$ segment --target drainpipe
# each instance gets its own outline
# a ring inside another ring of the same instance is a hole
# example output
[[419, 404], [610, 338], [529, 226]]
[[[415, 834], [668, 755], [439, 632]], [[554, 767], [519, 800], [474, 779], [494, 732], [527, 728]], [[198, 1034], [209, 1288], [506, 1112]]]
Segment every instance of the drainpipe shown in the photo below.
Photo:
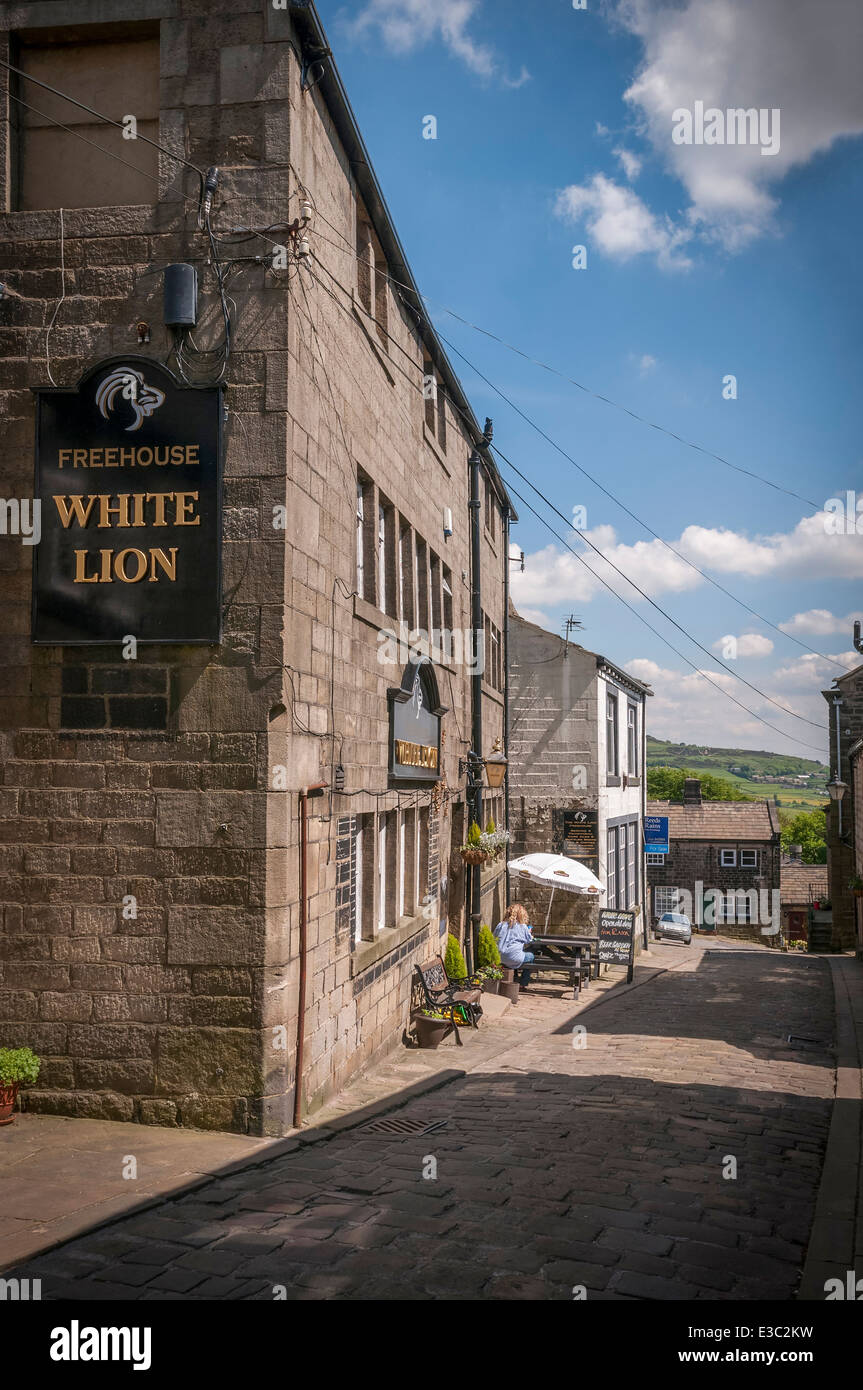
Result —
[[[842, 781], [841, 755], [840, 710], [843, 702], [842, 697], [838, 697], [833, 700], [835, 719], [836, 759], [835, 777], [837, 782]], [[836, 801], [838, 816], [838, 838], [841, 844], [843, 831], [842, 808], [842, 797]]]
[[647, 800], [646, 723], [647, 696], [643, 693], [641, 699], [641, 722], [642, 764], [641, 771], [642, 793], [641, 797], [642, 809], [641, 826], [638, 839], [642, 846], [642, 852], [640, 856], [641, 873], [643, 924], [643, 949], [649, 952], [649, 938], [648, 921], [650, 909], [649, 896], [650, 891], [647, 880], [646, 865], [646, 856], [644, 852], [643, 839]]
[[[470, 457], [470, 498], [469, 502], [471, 537], [471, 620], [474, 633], [474, 653], [483, 652], [483, 668], [485, 663], [485, 653], [481, 587], [481, 503], [480, 499], [481, 461], [478, 451], [474, 450]], [[481, 918], [481, 882], [479, 865], [471, 865], [470, 959], [468, 963], [469, 969], [475, 969], [478, 956], [478, 941]], [[478, 757], [482, 758], [482, 670], [475, 669], [481, 664], [475, 660], [475, 668], [471, 678], [472, 698], [472, 748]], [[482, 766], [470, 770], [468, 775], [477, 779], [469, 798], [472, 803], [472, 818], [481, 826], [482, 804]]]
[[[510, 539], [510, 512], [507, 507], [504, 522], [504, 712], [503, 720], [504, 736], [504, 754], [507, 764], [504, 780], [504, 829], [510, 830], [509, 735], [509, 634], [510, 630], [509, 615], [510, 569], [509, 553]], [[507, 870], [504, 875], [505, 881], [505, 907], [509, 908], [511, 899], [510, 878]]]
[[308, 799], [322, 794], [329, 784], [321, 783], [301, 789], [299, 796], [300, 834], [300, 866], [299, 970], [295, 1075], [295, 1090], [293, 1120], [293, 1128], [299, 1128], [301, 1123], [302, 1101], [302, 1084], [304, 1057], [304, 1025], [306, 1008], [308, 895], [307, 882], [307, 856], [308, 838], [307, 833]]

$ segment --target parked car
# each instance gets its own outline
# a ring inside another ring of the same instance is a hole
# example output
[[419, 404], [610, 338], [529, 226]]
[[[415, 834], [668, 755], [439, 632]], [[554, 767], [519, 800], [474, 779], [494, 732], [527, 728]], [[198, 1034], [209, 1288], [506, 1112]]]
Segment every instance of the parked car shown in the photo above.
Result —
[[653, 929], [654, 939], [659, 940], [665, 939], [679, 941], [683, 944], [687, 945], [691, 944], [692, 936], [692, 930], [689, 918], [684, 914], [672, 912], [665, 912], [656, 922]]

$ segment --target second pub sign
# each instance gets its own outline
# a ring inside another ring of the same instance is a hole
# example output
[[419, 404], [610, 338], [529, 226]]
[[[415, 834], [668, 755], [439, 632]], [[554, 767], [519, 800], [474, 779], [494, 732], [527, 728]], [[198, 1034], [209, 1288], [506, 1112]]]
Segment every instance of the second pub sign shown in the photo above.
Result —
[[221, 636], [221, 387], [184, 388], [169, 371], [149, 358], [127, 357], [99, 363], [72, 390], [40, 388], [37, 392], [36, 492], [41, 514], [41, 540], [34, 553], [33, 641], [61, 645], [118, 643], [130, 635], [140, 642], [219, 643]]

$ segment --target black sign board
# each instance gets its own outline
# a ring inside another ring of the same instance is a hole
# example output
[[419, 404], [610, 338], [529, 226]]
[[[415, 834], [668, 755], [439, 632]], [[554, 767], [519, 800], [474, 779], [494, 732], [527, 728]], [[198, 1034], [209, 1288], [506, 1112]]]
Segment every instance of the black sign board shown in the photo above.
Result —
[[441, 718], [448, 711], [440, 705], [437, 681], [433, 667], [427, 661], [416, 664], [410, 663], [405, 667], [400, 686], [388, 691], [390, 715], [390, 745], [389, 774], [392, 781], [400, 783], [436, 783], [440, 777], [440, 738]]
[[555, 848], [562, 854], [589, 863], [598, 859], [598, 814], [596, 810], [567, 809], [555, 811]]
[[32, 636], [35, 643], [64, 645], [119, 643], [129, 635], [141, 642], [180, 643], [219, 643], [221, 636], [221, 387], [193, 388], [182, 386], [169, 371], [151, 359], [134, 356], [106, 360], [88, 371], [75, 389], [37, 389], [36, 494], [41, 510], [41, 539], [35, 550]]
[[635, 912], [627, 910], [599, 909], [599, 931], [598, 956], [600, 963], [628, 966], [629, 973], [628, 978], [632, 978]]

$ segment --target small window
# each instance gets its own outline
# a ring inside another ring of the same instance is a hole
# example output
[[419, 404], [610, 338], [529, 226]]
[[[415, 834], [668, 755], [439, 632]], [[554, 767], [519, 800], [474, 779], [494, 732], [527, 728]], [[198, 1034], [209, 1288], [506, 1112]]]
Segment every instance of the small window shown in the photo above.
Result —
[[388, 348], [389, 344], [388, 321], [388, 291], [387, 268], [386, 262], [382, 255], [377, 254], [374, 263], [375, 314], [376, 326], [379, 338], [383, 347]]
[[446, 393], [443, 383], [439, 381], [437, 391], [437, 437], [440, 448], [445, 452], [447, 447]]
[[430, 552], [430, 579], [431, 591], [432, 629], [439, 634], [441, 626], [441, 563], [439, 558], [434, 552]]
[[636, 904], [637, 894], [636, 851], [636, 836], [637, 828], [635, 822], [626, 825], [627, 839], [627, 907], [632, 907]]
[[607, 694], [606, 713], [607, 770], [608, 776], [619, 776], [618, 744], [618, 701], [615, 695]]
[[423, 392], [425, 419], [425, 424], [433, 434], [435, 430], [435, 419], [437, 396], [437, 380], [433, 364], [427, 357], [424, 361], [423, 374]]
[[374, 937], [373, 919], [374, 877], [374, 815], [366, 814], [356, 817], [351, 859], [352, 879], [351, 887], [353, 938], [355, 943]]
[[666, 857], [664, 853], [647, 852], [646, 857], [646, 861], [648, 865], [664, 865]]
[[617, 838], [616, 831], [613, 827], [607, 831], [606, 903], [607, 908], [617, 908]]
[[379, 499], [378, 513], [378, 607], [389, 616], [396, 616], [395, 589], [397, 568], [395, 538], [395, 513], [393, 507], [383, 498]]
[[356, 589], [359, 596], [368, 602], [375, 603], [375, 556], [374, 552], [375, 540], [373, 521], [374, 512], [373, 489], [369, 480], [360, 474], [357, 479], [356, 494], [356, 532], [355, 536], [356, 554]]
[[741, 868], [758, 869], [758, 851], [754, 850], [741, 850], [739, 864]]
[[360, 302], [367, 313], [371, 316], [372, 308], [372, 286], [373, 282], [372, 257], [372, 234], [370, 225], [358, 205], [357, 212], [357, 289]]
[[639, 774], [637, 709], [635, 705], [628, 704], [627, 709], [627, 770], [630, 777], [636, 778]]
[[429, 584], [428, 549], [424, 540], [416, 534], [415, 539], [415, 588], [417, 612], [416, 617], [417, 627], [426, 634], [429, 626]]
[[720, 852], [720, 867], [735, 867], [737, 862], [737, 855], [735, 850], [727, 849], [722, 849]]
[[487, 478], [485, 481], [485, 526], [493, 540], [496, 536], [496, 502], [494, 492]]
[[442, 576], [443, 604], [444, 626], [449, 634], [453, 631], [453, 595], [451, 570], [443, 565]]
[[401, 619], [407, 624], [409, 629], [414, 629], [414, 568], [412, 548], [412, 532], [409, 526], [402, 523], [400, 530], [399, 561], [399, 578], [401, 613]]
[[673, 912], [677, 911], [678, 895], [678, 887], [659, 885], [654, 888], [654, 905], [655, 915], [659, 917], [668, 912]]

